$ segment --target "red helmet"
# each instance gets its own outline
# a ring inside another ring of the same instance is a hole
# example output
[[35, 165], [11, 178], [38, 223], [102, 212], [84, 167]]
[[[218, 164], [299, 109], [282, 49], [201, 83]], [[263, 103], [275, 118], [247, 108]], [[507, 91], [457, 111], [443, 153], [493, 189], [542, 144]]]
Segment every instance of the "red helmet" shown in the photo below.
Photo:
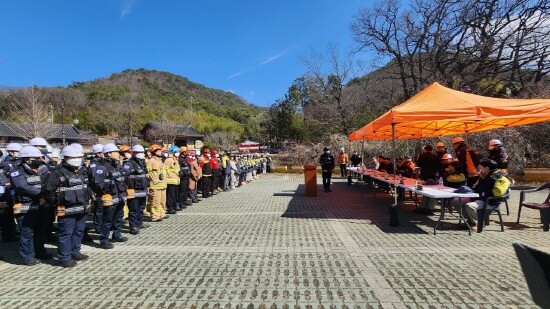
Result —
[[218, 153], [217, 150], [213, 149], [212, 151], [212, 155], [216, 155]]
[[204, 148], [203, 150], [203, 154], [205, 154], [210, 153], [210, 149], [208, 148]]

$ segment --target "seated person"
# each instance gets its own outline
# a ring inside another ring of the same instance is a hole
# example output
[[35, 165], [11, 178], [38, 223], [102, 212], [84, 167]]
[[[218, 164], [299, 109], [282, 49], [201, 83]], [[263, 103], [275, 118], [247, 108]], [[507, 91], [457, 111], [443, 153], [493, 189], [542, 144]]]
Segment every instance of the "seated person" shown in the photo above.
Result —
[[379, 166], [377, 170], [382, 172], [386, 172], [387, 170], [387, 166], [385, 162], [385, 157], [383, 156], [378, 156], [378, 160]]
[[413, 174], [413, 169], [410, 165], [406, 164], [405, 160], [402, 158], [398, 158], [396, 161], [396, 174], [398, 175], [402, 175], [402, 176], [407, 178], [411, 178]]
[[386, 157], [384, 157], [385, 168], [385, 172], [389, 174], [394, 174], [394, 166], [390, 158]]
[[458, 188], [466, 184], [466, 178], [463, 172], [463, 167], [459, 161], [453, 161], [445, 165], [444, 184], [445, 186], [454, 188]]
[[378, 170], [379, 168], [379, 164], [380, 166], [378, 159], [377, 161], [376, 157], [373, 157], [371, 161], [368, 163], [366, 167], [369, 169], [371, 169]]
[[[475, 226], [477, 223], [477, 210], [482, 209], [488, 197], [503, 196], [509, 188], [510, 182], [498, 168], [497, 170], [497, 164], [495, 161], [488, 159], [482, 159], [479, 165], [480, 176], [476, 183], [475, 182], [472, 189], [479, 194], [479, 198], [472, 199], [462, 198], [461, 201], [461, 205], [458, 204], [458, 199], [453, 200], [453, 206], [457, 211], [464, 205], [463, 215], [471, 226]], [[495, 209], [499, 206], [499, 202], [495, 202], [495, 204], [489, 205], [488, 204], [487, 209]]]

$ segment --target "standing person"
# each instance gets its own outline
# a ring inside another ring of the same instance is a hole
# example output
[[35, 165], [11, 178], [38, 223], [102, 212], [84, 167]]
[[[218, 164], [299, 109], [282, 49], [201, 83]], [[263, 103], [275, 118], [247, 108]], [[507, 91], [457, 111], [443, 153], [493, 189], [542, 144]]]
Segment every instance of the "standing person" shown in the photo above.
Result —
[[192, 204], [189, 195], [189, 190], [190, 190], [189, 186], [191, 174], [191, 167], [188, 161], [187, 147], [183, 146], [179, 147], [180, 154], [178, 160], [180, 168], [180, 172], [179, 174], [180, 178], [179, 195], [178, 199], [179, 201], [179, 209], [185, 209]]
[[272, 171], [272, 160], [270, 155], [268, 154], [266, 154], [266, 165], [267, 173], [271, 173]]
[[202, 184], [202, 197], [205, 198], [212, 196], [211, 187], [212, 171], [210, 158], [211, 158], [210, 148], [203, 148], [203, 154], [198, 161], [202, 171], [202, 176], [201, 180]]
[[189, 197], [193, 203], [198, 203], [201, 199], [198, 199], [198, 185], [199, 181], [202, 177], [202, 171], [195, 158], [195, 151], [188, 151], [188, 162], [190, 166], [189, 192]]
[[237, 164], [235, 155], [232, 155], [228, 163], [229, 172], [230, 174], [230, 178], [231, 182], [230, 183], [230, 188], [235, 190], [238, 185], [239, 174], [239, 170]]
[[335, 160], [334, 156], [330, 153], [330, 149], [326, 146], [323, 150], [324, 152], [320, 157], [319, 162], [321, 166], [322, 170], [322, 175], [324, 191], [327, 192], [331, 192], [330, 188], [331, 182], [331, 178], [335, 165]]
[[507, 169], [508, 167], [508, 154], [501, 141], [497, 139], [489, 140], [489, 147], [488, 145], [489, 153], [489, 158], [497, 163], [497, 168], [501, 170], [506, 176], [508, 173]]
[[420, 155], [417, 161], [417, 166], [421, 168], [420, 174], [420, 178], [425, 181], [429, 179], [436, 180], [439, 169], [440, 171], [441, 164], [440, 160], [438, 156], [432, 152], [433, 148], [429, 145], [423, 146], [423, 151]]
[[340, 152], [338, 158], [338, 163], [340, 168], [341, 176], [342, 178], [346, 177], [346, 167], [349, 162], [348, 154], [344, 152], [344, 148], [342, 147], [340, 150]]
[[472, 148], [467, 145], [462, 137], [455, 137], [452, 141], [453, 147], [456, 153], [456, 157], [463, 167], [467, 180], [467, 186], [472, 187], [474, 183], [476, 183], [479, 177], [478, 172], [478, 166], [480, 162], [481, 158], [480, 154], [476, 149]]
[[154, 144], [149, 147], [149, 151], [152, 155], [146, 164], [148, 174], [147, 174], [149, 181], [149, 189], [148, 203], [150, 204], [151, 222], [158, 222], [166, 217], [165, 211], [164, 211], [166, 203], [166, 187], [167, 189], [166, 170], [164, 164], [162, 161], [162, 146]]
[[51, 259], [52, 255], [47, 253], [44, 246], [47, 227], [48, 210], [44, 206], [46, 202], [43, 197], [41, 190], [43, 181], [39, 172], [40, 166], [44, 164], [41, 158], [43, 155], [37, 147], [31, 146], [23, 146], [19, 152], [20, 162], [10, 170], [10, 177], [14, 192], [14, 214], [20, 229], [20, 254], [23, 259], [23, 263], [28, 266], [32, 266], [41, 263], [38, 259], [43, 260]]
[[56, 206], [57, 220], [59, 229], [58, 246], [58, 257], [59, 261], [63, 267], [73, 267], [77, 265], [77, 261], [82, 261], [88, 259], [88, 256], [80, 252], [86, 223], [86, 216], [89, 199], [87, 186], [88, 180], [85, 168], [81, 168], [83, 163], [83, 152], [72, 146], [67, 146], [62, 149], [63, 160], [60, 166], [50, 173], [46, 179], [43, 190], [45, 200], [51, 204]]
[[10, 175], [10, 170], [15, 166], [19, 165], [20, 161], [18, 158], [22, 146], [17, 143], [11, 143], [6, 146], [6, 150], [8, 154], [2, 161], [0, 164], [0, 171], [8, 181], [7, 181], [5, 189], [6, 191], [0, 199], [0, 202], [3, 202], [5, 206], [4, 211], [0, 211], [0, 227], [2, 231], [2, 242], [13, 242], [18, 240], [16, 236], [16, 227], [13, 209], [14, 203], [13, 196], [14, 190], [9, 181]]
[[356, 152], [358, 151], [354, 151], [353, 154], [350, 159], [351, 163], [351, 165], [355, 167], [359, 166], [362, 162], [362, 157]]
[[212, 174], [211, 191], [213, 195], [215, 195], [219, 193], [219, 180], [221, 176], [221, 166], [218, 153], [215, 149], [213, 150], [212, 151], [212, 156], [210, 159], [210, 165], [212, 170]]
[[[103, 155], [102, 151], [103, 147], [103, 144], [94, 144], [92, 148], [93, 157], [91, 158], [90, 163], [88, 167], [88, 176], [91, 184], [91, 180], [97, 168], [97, 166], [102, 164], [103, 159]], [[96, 196], [92, 189], [91, 192], [91, 198], [93, 205], [93, 223], [96, 233], [99, 234], [101, 233], [101, 227], [103, 212], [103, 210], [99, 200], [100, 197]]]
[[436, 143], [436, 154], [439, 158], [440, 159], [446, 154], [448, 153], [444, 143], [440, 141]]
[[127, 177], [128, 193], [128, 197], [127, 201], [129, 212], [128, 218], [129, 220], [130, 232], [133, 236], [139, 234], [140, 229], [146, 228], [149, 226], [143, 223], [143, 212], [146, 206], [147, 191], [149, 184], [149, 180], [147, 176], [147, 170], [145, 160], [145, 150], [143, 146], [139, 145], [133, 145], [131, 149], [132, 153], [132, 157], [123, 163], [123, 174]]
[[180, 179], [180, 168], [178, 160], [179, 154], [179, 147], [174, 145], [169, 148], [168, 152], [168, 156], [164, 162], [166, 170], [167, 176], [166, 204], [167, 210], [167, 214], [176, 214], [176, 210], [180, 210], [178, 202]]
[[231, 169], [230, 160], [231, 160], [229, 156], [230, 154], [228, 150], [226, 150], [223, 157], [222, 158], [222, 164], [223, 184], [223, 188], [224, 192], [228, 191], [230, 187], [232, 181], [231, 180]]
[[[104, 157], [100, 165], [96, 167], [95, 173], [92, 177], [91, 184], [92, 188], [99, 200], [102, 210], [102, 218], [100, 242], [100, 248], [105, 249], [111, 249], [115, 246], [110, 242], [124, 242], [129, 239], [121, 235], [121, 231], [123, 220], [123, 214], [124, 200], [127, 194], [127, 187], [123, 174], [122, 176], [119, 149], [114, 143], [109, 143], [104, 145], [102, 150]], [[111, 241], [109, 238], [111, 231], [113, 231]]]

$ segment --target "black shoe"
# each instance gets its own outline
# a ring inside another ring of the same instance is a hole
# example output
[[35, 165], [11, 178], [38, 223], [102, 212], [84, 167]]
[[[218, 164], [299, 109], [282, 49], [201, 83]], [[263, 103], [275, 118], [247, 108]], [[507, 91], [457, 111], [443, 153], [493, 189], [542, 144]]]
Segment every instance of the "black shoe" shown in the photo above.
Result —
[[187, 206], [192, 205], [192, 201], [188, 200], [186, 200], [183, 204], [182, 206], [185, 208], [185, 206]]
[[166, 213], [169, 214], [176, 214], [177, 212], [173, 209], [168, 210]]
[[123, 236], [122, 236], [115, 238], [114, 237], [110, 240], [113, 242], [124, 242], [128, 241], [128, 238]]
[[99, 247], [103, 249], [113, 249], [114, 247], [114, 245], [112, 243], [108, 242], [106, 243], [99, 244], [101, 245]]
[[199, 201], [197, 199], [193, 199], [192, 202], [193, 203], [198, 203]]
[[71, 268], [77, 265], [77, 262], [73, 259], [69, 259], [69, 260], [62, 262], [61, 261], [61, 266], [65, 268]]
[[180, 207], [180, 210], [183, 210], [187, 208], [187, 206], [182, 204]]
[[41, 263], [41, 261], [35, 258], [30, 258], [32, 259], [26, 260], [22, 263], [27, 266], [33, 266]]
[[137, 227], [131, 227], [130, 230], [130, 234], [134, 235], [138, 235], [140, 231], [139, 230]]
[[137, 228], [141, 229], [145, 229], [150, 227], [150, 225], [148, 224], [143, 224]]
[[87, 255], [83, 254], [79, 253], [79, 254], [72, 257], [73, 260], [78, 261], [83, 261], [88, 259], [90, 257]]
[[87, 233], [85, 234], [84, 235], [82, 239], [82, 242], [93, 242], [93, 238], [89, 235]]
[[165, 215], [162, 219], [163, 220], [170, 218], [170, 216], [169, 215]]
[[332, 191], [330, 188], [326, 190], [329, 192], [333, 192]]
[[49, 260], [53, 258], [53, 255], [51, 254], [46, 253], [44, 254], [36, 255], [36, 258], [40, 260]]

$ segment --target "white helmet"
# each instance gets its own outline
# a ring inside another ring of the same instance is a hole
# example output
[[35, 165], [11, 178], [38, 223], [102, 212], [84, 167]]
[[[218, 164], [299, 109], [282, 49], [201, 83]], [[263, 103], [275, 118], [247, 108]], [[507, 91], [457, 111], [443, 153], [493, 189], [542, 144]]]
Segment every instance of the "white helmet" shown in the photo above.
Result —
[[69, 146], [64, 147], [62, 151], [62, 154], [64, 158], [69, 157], [83, 157], [83, 152], [73, 145], [69, 145]]
[[83, 152], [83, 146], [81, 144], [77, 143], [73, 143], [68, 146], [71, 146], [79, 150], [81, 151], [79, 152]]
[[25, 146], [21, 148], [19, 152], [19, 157], [22, 158], [39, 158], [43, 156], [39, 149], [34, 146]]
[[23, 147], [18, 143], [11, 143], [7, 145], [6, 150], [9, 151], [13, 151], [18, 152]]
[[131, 147], [131, 151], [134, 152], [145, 152], [145, 150], [143, 146], [141, 145], [134, 145]]
[[60, 158], [60, 155], [59, 150], [55, 149], [54, 149], [51, 154], [51, 156], [50, 154], [51, 158]]
[[47, 147], [48, 143], [47, 142], [44, 138], [38, 137], [34, 137], [36, 138], [32, 138], [29, 142], [29, 145], [32, 146], [38, 146]]
[[502, 145], [502, 142], [498, 139], [493, 139], [489, 141], [489, 146], [498, 146]]
[[96, 144], [92, 146], [92, 153], [95, 154], [102, 153], [104, 144]]
[[104, 154], [107, 153], [114, 152], [118, 152], [119, 150], [117, 146], [115, 144], [111, 143], [108, 143], [103, 146], [102, 151]]
[[49, 154], [51, 154], [53, 150], [53, 147], [49, 145], [46, 146], [47, 152]]

